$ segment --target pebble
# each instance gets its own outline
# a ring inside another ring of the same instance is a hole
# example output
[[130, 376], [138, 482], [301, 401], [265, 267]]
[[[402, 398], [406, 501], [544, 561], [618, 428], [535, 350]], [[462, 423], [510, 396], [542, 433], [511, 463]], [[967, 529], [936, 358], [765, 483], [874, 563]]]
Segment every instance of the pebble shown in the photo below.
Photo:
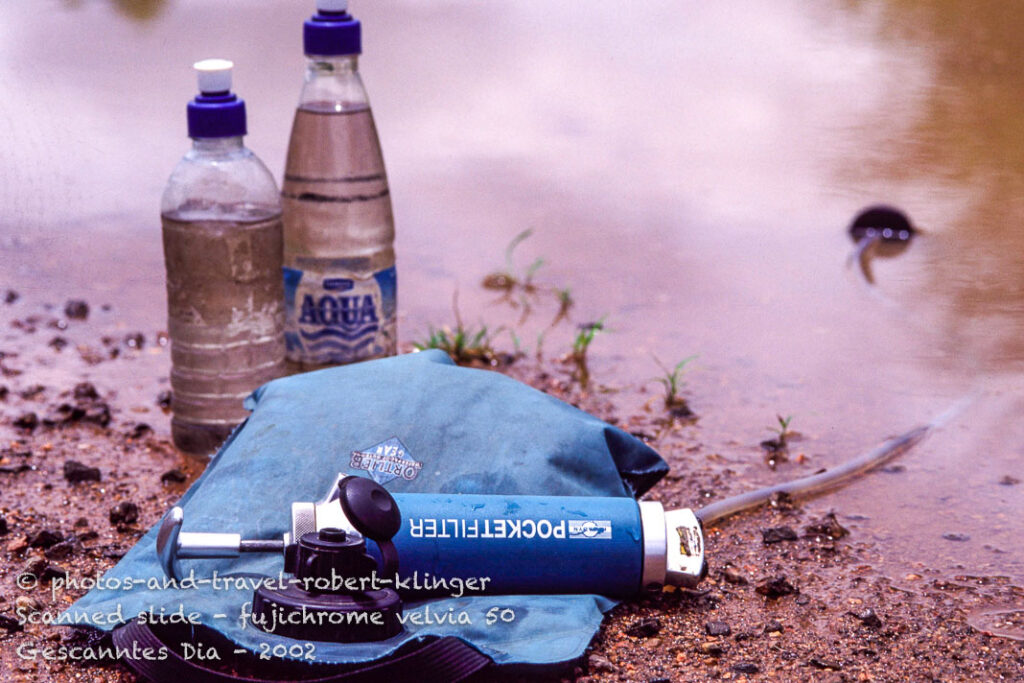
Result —
[[39, 575], [40, 580], [45, 583], [51, 582], [56, 578], [61, 578], [66, 580], [67, 576], [67, 571], [60, 567], [52, 565], [48, 565]]
[[13, 617], [5, 615], [0, 615], [0, 629], [4, 629], [8, 634], [22, 631], [23, 627], [19, 622], [19, 620]]
[[784, 629], [783, 625], [776, 621], [773, 621], [766, 623], [764, 629], [766, 633], [782, 633]]
[[64, 463], [63, 470], [64, 478], [71, 483], [76, 483], [88, 481], [95, 481], [97, 482], [101, 480], [101, 474], [98, 468], [87, 466], [79, 462], [73, 460], [69, 460]]
[[45, 554], [48, 559], [54, 560], [65, 559], [71, 556], [74, 552], [76, 548], [73, 540], [69, 539], [52, 546], [45, 551]]
[[954, 542], [965, 542], [970, 540], [970, 536], [966, 534], [960, 533], [951, 533], [944, 533], [942, 536], [943, 539]]
[[179, 469], [175, 468], [167, 471], [161, 475], [160, 479], [163, 484], [176, 483], [181, 483], [187, 480], [187, 475]]
[[135, 503], [124, 501], [109, 510], [109, 518], [111, 523], [115, 525], [129, 524], [133, 524], [138, 521], [139, 515], [139, 508]]
[[64, 312], [67, 317], [71, 319], [85, 320], [89, 314], [89, 307], [86, 301], [80, 300], [70, 300], [65, 304]]
[[810, 659], [808, 663], [817, 669], [838, 671], [842, 669], [842, 665], [837, 662], [826, 660], [816, 657]]
[[31, 613], [37, 611], [40, 607], [39, 603], [34, 599], [25, 595], [20, 595], [15, 600], [15, 606], [16, 610], [20, 610], [25, 613]]
[[34, 547], [48, 548], [57, 544], [64, 540], [63, 536], [57, 531], [49, 529], [42, 529], [29, 536], [27, 542], [29, 546]]
[[701, 652], [708, 655], [717, 657], [724, 653], [725, 649], [723, 645], [720, 641], [708, 641], [701, 644], [700, 648]]
[[4, 303], [9, 305], [14, 303], [20, 298], [20, 294], [16, 291], [11, 289], [6, 289], [4, 295]]
[[763, 543], [767, 545], [787, 541], [794, 541], [798, 539], [796, 532], [791, 528], [787, 526], [773, 527], [761, 530]]
[[169, 390], [165, 390], [160, 392], [157, 396], [156, 401], [156, 405], [163, 409], [169, 409], [171, 405], [172, 396], [172, 392]]
[[139, 439], [149, 434], [153, 433], [152, 427], [146, 423], [141, 422], [136, 424], [132, 431], [128, 433], [128, 437], [134, 439]]
[[736, 663], [732, 668], [733, 672], [747, 674], [755, 674], [760, 672], [760, 668], [756, 663], [748, 661]]
[[36, 557], [26, 564], [23, 568], [21, 572], [22, 575], [29, 575], [37, 578], [41, 576], [43, 572], [47, 569], [48, 563], [45, 558], [40, 557]]
[[853, 615], [866, 626], [874, 629], [881, 628], [882, 622], [875, 612], [870, 608], [862, 612]]
[[764, 580], [755, 587], [756, 592], [770, 599], [773, 599], [798, 592], [796, 588], [790, 583], [784, 575], [781, 575]]
[[19, 396], [23, 399], [30, 400], [34, 398], [45, 391], [45, 387], [39, 384], [35, 384], [19, 392]]
[[731, 634], [731, 628], [728, 623], [721, 621], [710, 621], [705, 624], [705, 632], [710, 636], [727, 636]]
[[1002, 478], [999, 482], [1000, 485], [1007, 486], [1011, 486], [1019, 484], [1020, 480], [1014, 477], [1007, 475]]
[[89, 382], [82, 382], [75, 385], [73, 392], [73, 397], [78, 400], [94, 400], [99, 398], [99, 395], [94, 385]]
[[14, 426], [27, 430], [31, 432], [38, 426], [39, 422], [37, 414], [33, 412], [24, 413], [14, 420]]
[[626, 629], [626, 633], [631, 636], [647, 638], [652, 637], [659, 633], [661, 629], [661, 623], [659, 619], [655, 617], [651, 617], [635, 622]]
[[842, 538], [850, 534], [849, 530], [842, 526], [837, 520], [834, 513], [828, 513], [820, 520], [804, 528], [805, 536], [816, 537], [827, 537], [834, 540]]
[[92, 422], [102, 427], [108, 426], [111, 420], [111, 412], [108, 404], [104, 403], [96, 403], [88, 408], [83, 419], [88, 422]]
[[592, 672], [616, 672], [616, 667], [606, 658], [597, 654], [591, 654], [588, 658], [588, 669]]
[[720, 573], [723, 579], [730, 584], [739, 585], [745, 585], [749, 582], [743, 575], [731, 569], [723, 569]]
[[134, 349], [140, 350], [144, 347], [145, 341], [144, 335], [140, 332], [134, 332], [125, 336], [124, 341], [127, 346]]
[[48, 342], [48, 346], [59, 352], [65, 348], [70, 344], [66, 338], [60, 336], [56, 336]]
[[9, 531], [8, 522], [4, 516], [0, 516], [0, 536], [6, 535]]

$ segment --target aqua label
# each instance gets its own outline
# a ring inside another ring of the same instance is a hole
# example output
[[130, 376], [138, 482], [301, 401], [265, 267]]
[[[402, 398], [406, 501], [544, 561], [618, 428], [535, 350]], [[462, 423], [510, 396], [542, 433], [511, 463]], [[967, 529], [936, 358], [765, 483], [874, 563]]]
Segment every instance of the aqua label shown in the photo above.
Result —
[[287, 357], [290, 361], [311, 364], [344, 364], [392, 354], [395, 350], [396, 312], [396, 271], [393, 265], [364, 279], [333, 275], [327, 276], [288, 267], [284, 267]]

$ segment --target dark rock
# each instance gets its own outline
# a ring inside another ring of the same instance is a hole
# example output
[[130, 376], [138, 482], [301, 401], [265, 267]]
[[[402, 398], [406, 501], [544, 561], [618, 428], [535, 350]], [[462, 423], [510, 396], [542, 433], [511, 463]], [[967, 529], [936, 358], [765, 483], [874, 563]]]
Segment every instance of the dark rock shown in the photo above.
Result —
[[798, 592], [796, 588], [789, 582], [785, 576], [781, 575], [764, 580], [755, 587], [756, 592], [770, 599], [773, 599]]
[[727, 636], [731, 634], [731, 628], [728, 623], [721, 621], [710, 621], [704, 624], [705, 632], [710, 636]]
[[109, 510], [109, 518], [111, 523], [115, 525], [128, 524], [133, 524], [138, 521], [139, 515], [139, 509], [137, 505], [131, 502], [122, 502]]
[[0, 516], [0, 536], [6, 535], [9, 531], [8, 523], [5, 517]]
[[626, 633], [631, 636], [646, 638], [653, 637], [659, 633], [661, 629], [661, 624], [660, 619], [654, 617], [643, 619], [632, 624], [626, 629]]
[[99, 398], [99, 395], [94, 385], [89, 382], [83, 382], [76, 384], [73, 390], [73, 397], [77, 400], [94, 400]]
[[35, 384], [19, 392], [19, 396], [23, 399], [30, 400], [34, 398], [45, 391], [45, 387], [39, 384]]
[[6, 289], [4, 295], [4, 303], [9, 305], [17, 301], [20, 297], [19, 293], [11, 289]]
[[69, 539], [61, 542], [52, 546], [45, 551], [45, 554], [48, 559], [55, 560], [65, 559], [71, 556], [76, 551], [76, 546], [73, 540]]
[[187, 480], [187, 475], [180, 470], [176, 468], [168, 471], [162, 474], [160, 479], [163, 484], [176, 483], [181, 483]]
[[99, 537], [99, 533], [93, 530], [89, 530], [78, 535], [78, 539], [83, 542], [92, 540]]
[[38, 426], [39, 422], [38, 416], [33, 412], [26, 412], [14, 420], [14, 426], [20, 428], [32, 431]]
[[666, 677], [658, 677], [656, 678], [652, 678], [647, 681], [647, 683], [672, 683], [671, 679]]
[[47, 345], [57, 351], [61, 351], [69, 345], [68, 339], [60, 336], [56, 336], [49, 341]]
[[28, 544], [32, 547], [48, 548], [57, 544], [64, 540], [63, 536], [58, 532], [50, 529], [41, 529], [28, 537]]
[[49, 583], [58, 578], [63, 579], [66, 583], [67, 575], [67, 571], [60, 567], [52, 565], [48, 565], [38, 576], [42, 582]]
[[108, 404], [104, 403], [98, 403], [89, 406], [83, 419], [84, 421], [93, 423], [103, 427], [108, 426], [111, 420], [111, 412]]
[[954, 533], [950, 532], [942, 535], [943, 539], [954, 542], [965, 542], [970, 540], [970, 536], [966, 534], [960, 533]]
[[824, 537], [834, 539], [839, 539], [849, 535], [849, 531], [839, 523], [833, 513], [828, 513], [820, 520], [805, 527], [804, 532], [805, 536], [810, 537]]
[[591, 654], [588, 658], [588, 670], [591, 672], [616, 672], [616, 667], [606, 658], [597, 654]]
[[64, 310], [65, 315], [69, 318], [83, 320], [87, 318], [89, 314], [89, 307], [86, 301], [80, 300], [69, 300], [66, 304]]
[[85, 416], [86, 412], [82, 407], [64, 403], [43, 417], [43, 423], [50, 426], [65, 425], [81, 420]]
[[799, 539], [796, 533], [792, 528], [785, 526], [773, 527], [761, 530], [763, 543], [767, 545], [785, 541], [793, 541]]
[[73, 460], [69, 460], [64, 463], [63, 470], [64, 478], [71, 483], [76, 483], [88, 481], [95, 481], [97, 482], [101, 480], [101, 474], [99, 469], [94, 467], [90, 467]]
[[777, 492], [772, 494], [769, 500], [770, 507], [784, 512], [788, 512], [796, 509], [796, 503], [791, 495], [785, 492]]
[[756, 663], [748, 661], [740, 662], [732, 666], [732, 671], [745, 674], [755, 674], [760, 672], [760, 668]]
[[727, 568], [720, 572], [721, 577], [727, 582], [734, 585], [745, 585], [749, 582], [743, 575], [731, 569]]
[[23, 463], [15, 466], [0, 466], [0, 473], [7, 474], [19, 474], [31, 470], [33, 466]]
[[129, 348], [140, 350], [144, 347], [145, 341], [144, 335], [140, 332], [134, 332], [125, 336], [124, 341]]
[[856, 618], [862, 622], [862, 624], [870, 628], [877, 629], [882, 627], [882, 622], [875, 612], [871, 608], [859, 613], [851, 613]]
[[842, 665], [837, 662], [830, 661], [815, 657], [810, 659], [808, 663], [815, 668], [823, 670], [832, 670], [837, 671], [842, 669]]
[[75, 521], [74, 526], [77, 528], [83, 528], [89, 526], [89, 520], [85, 517], [80, 517]]
[[5, 615], [0, 615], [0, 629], [4, 629], [8, 634], [22, 631], [23, 627], [16, 618]]
[[764, 629], [765, 633], [782, 633], [784, 629], [783, 625], [776, 621], [773, 621], [766, 623]]
[[35, 558], [24, 567], [22, 573], [31, 575], [39, 578], [48, 566], [48, 562], [43, 558]]
[[1002, 478], [999, 482], [1000, 485], [1007, 486], [1011, 486], [1019, 484], [1020, 480], [1014, 477], [1007, 475]]
[[154, 432], [151, 426], [145, 423], [137, 423], [131, 432], [129, 432], [128, 437], [134, 439], [139, 439]]
[[172, 392], [169, 390], [165, 390], [160, 392], [157, 396], [156, 401], [157, 406], [163, 409], [170, 409], [171, 405], [172, 396]]
[[0, 400], [6, 400], [9, 393], [9, 388], [5, 385], [0, 385]]

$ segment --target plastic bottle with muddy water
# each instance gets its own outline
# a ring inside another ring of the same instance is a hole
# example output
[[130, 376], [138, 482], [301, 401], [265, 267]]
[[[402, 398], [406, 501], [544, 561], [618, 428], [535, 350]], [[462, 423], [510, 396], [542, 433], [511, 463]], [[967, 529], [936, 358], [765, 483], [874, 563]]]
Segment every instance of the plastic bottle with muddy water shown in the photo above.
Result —
[[281, 271], [283, 245], [280, 200], [275, 180], [264, 164], [242, 143], [247, 128], [244, 102], [231, 92], [231, 61], [206, 60], [196, 63], [200, 93], [187, 106], [188, 133], [194, 145], [174, 169], [163, 194], [161, 208], [168, 297], [168, 322], [171, 345], [172, 435], [176, 447], [199, 458], [211, 454], [246, 416], [242, 400], [259, 385], [285, 374], [283, 290]]
[[284, 223], [284, 265], [287, 357], [291, 370], [299, 371], [393, 355], [396, 351], [396, 282], [393, 215], [381, 149], [366, 93], [356, 66], [361, 50], [361, 26], [347, 11], [347, 0], [316, 0], [317, 13], [304, 23], [304, 50], [308, 60], [303, 87], [290, 138], [282, 192]]

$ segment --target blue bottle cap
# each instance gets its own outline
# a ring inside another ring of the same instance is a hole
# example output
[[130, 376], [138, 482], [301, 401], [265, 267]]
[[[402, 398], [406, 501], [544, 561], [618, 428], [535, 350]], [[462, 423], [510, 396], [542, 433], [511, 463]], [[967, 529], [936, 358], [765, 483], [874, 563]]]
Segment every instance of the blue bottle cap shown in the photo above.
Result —
[[188, 134], [190, 138], [218, 138], [243, 136], [247, 133], [245, 103], [231, 92], [231, 76], [232, 62], [221, 59], [207, 59], [193, 64], [197, 74], [200, 93], [187, 106]]
[[317, 0], [317, 13], [305, 22], [303, 31], [304, 53], [308, 56], [333, 56], [361, 54], [361, 26], [359, 21], [347, 13], [347, 0]]

